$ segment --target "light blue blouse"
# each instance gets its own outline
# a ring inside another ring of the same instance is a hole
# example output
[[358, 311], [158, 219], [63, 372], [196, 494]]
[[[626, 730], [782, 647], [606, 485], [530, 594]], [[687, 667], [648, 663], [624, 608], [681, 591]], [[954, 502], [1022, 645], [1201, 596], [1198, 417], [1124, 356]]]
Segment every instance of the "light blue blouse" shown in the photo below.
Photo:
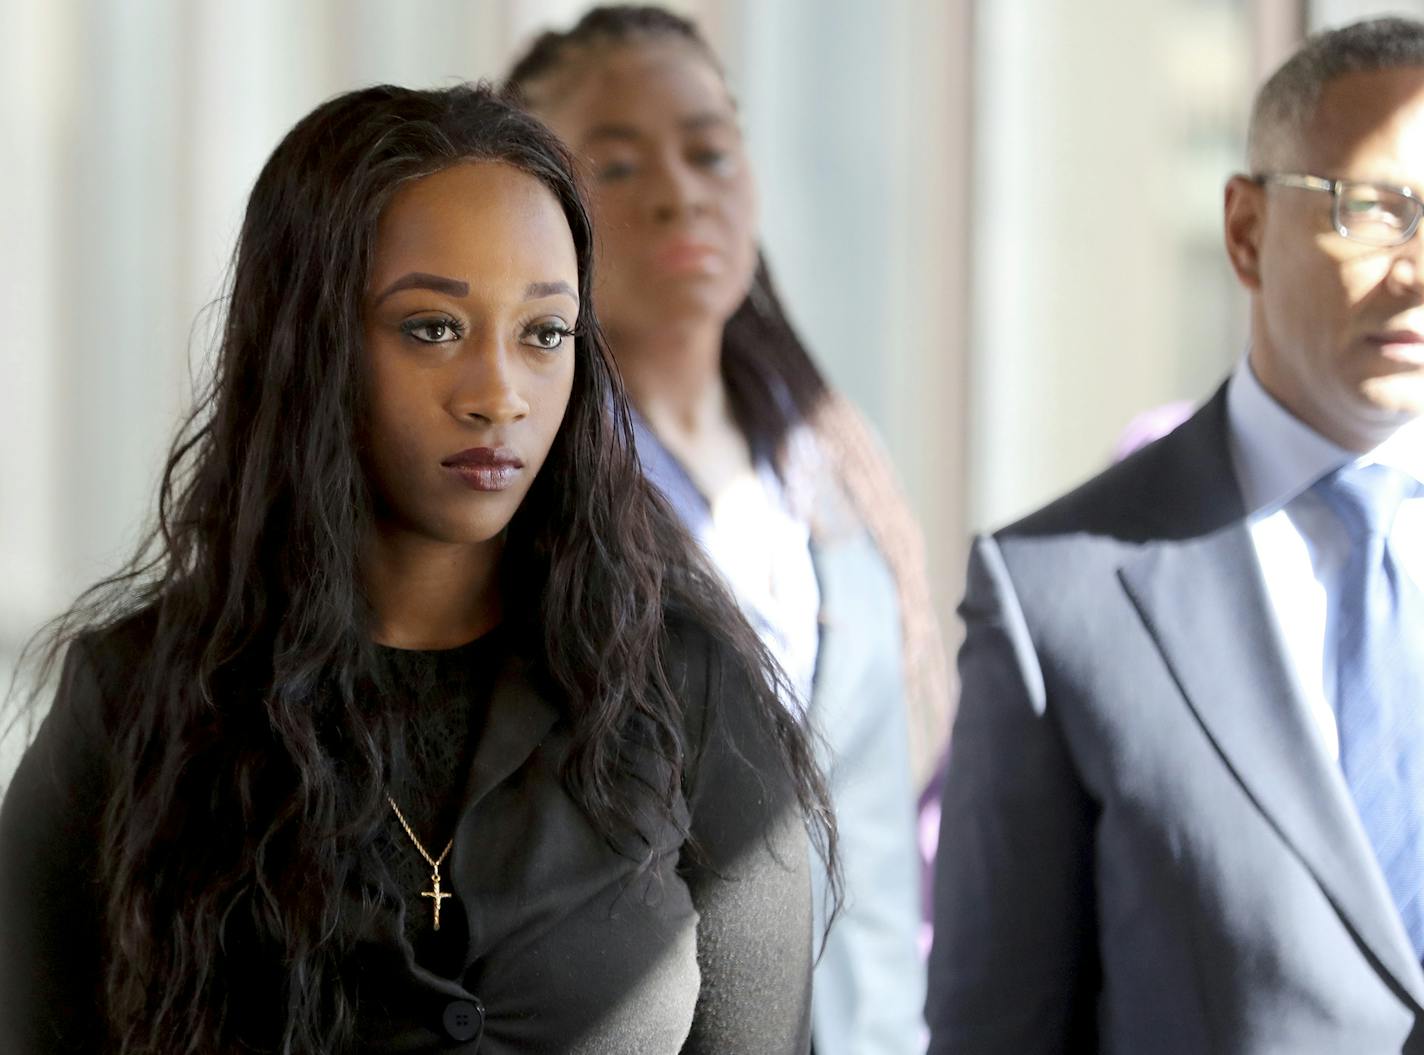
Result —
[[[927, 1039], [922, 1019], [926, 972], [917, 945], [920, 922], [920, 866], [915, 837], [915, 794], [910, 766], [898, 595], [894, 578], [863, 524], [842, 512], [813, 527], [802, 519], [806, 559], [814, 572], [816, 631], [806, 719], [821, 739], [821, 764], [827, 774], [839, 829], [846, 904], [826, 940], [814, 973], [812, 1018], [815, 1055], [906, 1055], [923, 1052]], [[713, 525], [712, 508], [681, 465], [640, 417], [634, 416], [637, 449], [647, 477], [658, 486], [695, 538], [705, 544]], [[747, 612], [778, 661], [797, 635], [775, 625], [774, 611]], [[823, 910], [827, 880], [823, 869], [813, 866], [817, 913]], [[790, 664], [799, 665], [804, 659], [804, 654], [790, 653]], [[708, 548], [716, 564], [719, 552]]]

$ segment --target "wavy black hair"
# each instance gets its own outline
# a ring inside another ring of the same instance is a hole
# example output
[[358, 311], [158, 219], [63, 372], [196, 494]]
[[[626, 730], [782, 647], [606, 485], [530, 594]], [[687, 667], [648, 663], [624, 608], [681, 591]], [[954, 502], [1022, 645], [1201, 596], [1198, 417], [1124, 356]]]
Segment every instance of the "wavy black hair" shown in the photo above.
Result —
[[[357, 554], [373, 523], [372, 494], [359, 457], [364, 402], [361, 309], [381, 209], [400, 186], [463, 161], [509, 164], [542, 182], [561, 205], [576, 244], [582, 311], [573, 392], [554, 447], [511, 524], [502, 562], [504, 621], [532, 646], [543, 676], [565, 702], [575, 738], [564, 779], [599, 830], [618, 846], [648, 821], [645, 801], [625, 776], [635, 741], [673, 761], [658, 820], [670, 819], [687, 744], [670, 665], [668, 624], [679, 621], [701, 628], [736, 669], [785, 765], [789, 779], [819, 850], [834, 862], [834, 824], [806, 736], [778, 700], [780, 674], [675, 519], [640, 475], [623, 391], [592, 313], [592, 234], [569, 156], [544, 126], [481, 85], [426, 92], [382, 85], [337, 96], [300, 121], [280, 143], [258, 177], [241, 227], [214, 373], [169, 455], [163, 474], [156, 527], [128, 565], [84, 595], [44, 638], [42, 669], [95, 632], [142, 625], [140, 669], [115, 707], [113, 791], [102, 823], [101, 870], [107, 898], [105, 1012], [118, 1052], [342, 1051], [353, 1041], [357, 996], [349, 967], [357, 922], [342, 898], [375, 870], [377, 834], [388, 821], [384, 790], [407, 762], [397, 721], [364, 687], [377, 667]], [[271, 970], [234, 979], [230, 966], [255, 956]], [[245, 1036], [248, 1022], [276, 1020], [278, 1033]], [[365, 909], [379, 910], [377, 893], [366, 893]]]

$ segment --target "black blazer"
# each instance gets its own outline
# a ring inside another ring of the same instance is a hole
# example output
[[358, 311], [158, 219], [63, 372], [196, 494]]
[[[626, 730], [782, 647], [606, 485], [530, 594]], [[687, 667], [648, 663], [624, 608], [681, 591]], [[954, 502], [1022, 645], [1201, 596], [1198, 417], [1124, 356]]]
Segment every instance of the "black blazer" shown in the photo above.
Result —
[[[675, 638], [674, 669], [683, 688], [691, 752], [680, 804], [702, 853], [690, 854], [670, 824], [652, 870], [643, 874], [594, 830], [558, 775], [571, 738], [563, 710], [513, 658], [496, 682], [474, 759], [446, 876], [470, 923], [464, 972], [457, 978], [438, 977], [415, 963], [399, 910], [373, 920], [361, 935], [359, 1050], [363, 1052], [598, 1053], [800, 1053], [808, 1050], [811, 922], [806, 836], [793, 793], [738, 688], [704, 635], [685, 633]], [[0, 1050], [7, 1055], [103, 1051], [108, 1039], [98, 991], [105, 950], [95, 846], [109, 785], [110, 744], [124, 717], [114, 710], [148, 641], [135, 621], [71, 646], [56, 701], [20, 766], [0, 810]]]

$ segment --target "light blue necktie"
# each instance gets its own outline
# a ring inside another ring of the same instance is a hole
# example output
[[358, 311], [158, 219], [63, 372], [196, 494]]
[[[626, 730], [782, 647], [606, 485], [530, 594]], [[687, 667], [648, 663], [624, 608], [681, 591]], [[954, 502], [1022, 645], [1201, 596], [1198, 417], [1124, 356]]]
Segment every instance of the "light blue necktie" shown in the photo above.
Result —
[[1418, 483], [1402, 473], [1380, 465], [1347, 465], [1314, 485], [1347, 528], [1352, 545], [1339, 586], [1336, 712], [1338, 720], [1341, 766], [1361, 819], [1418, 958], [1424, 958], [1424, 595], [1395, 562], [1387, 539], [1401, 502], [1418, 492]]

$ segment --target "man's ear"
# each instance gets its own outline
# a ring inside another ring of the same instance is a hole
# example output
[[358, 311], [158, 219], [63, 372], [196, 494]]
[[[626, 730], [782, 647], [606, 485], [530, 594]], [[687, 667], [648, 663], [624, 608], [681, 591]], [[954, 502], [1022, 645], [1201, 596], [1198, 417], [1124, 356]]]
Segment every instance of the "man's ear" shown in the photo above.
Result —
[[1224, 195], [1224, 231], [1226, 248], [1232, 266], [1239, 281], [1246, 289], [1254, 291], [1260, 289], [1260, 245], [1264, 227], [1266, 200], [1265, 187], [1245, 176], [1236, 174], [1226, 184]]

